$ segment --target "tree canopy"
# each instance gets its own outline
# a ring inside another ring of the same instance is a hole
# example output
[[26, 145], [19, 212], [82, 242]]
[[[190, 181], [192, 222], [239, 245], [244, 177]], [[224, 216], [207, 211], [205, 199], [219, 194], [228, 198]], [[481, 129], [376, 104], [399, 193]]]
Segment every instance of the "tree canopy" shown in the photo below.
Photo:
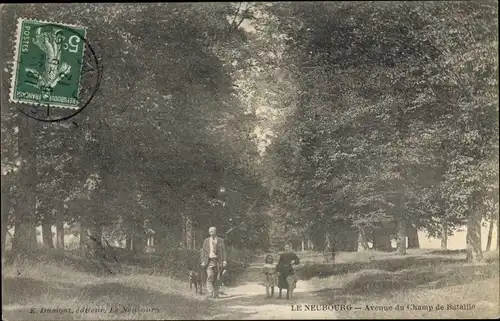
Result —
[[[286, 231], [289, 239], [324, 233], [336, 226], [362, 232], [375, 243], [374, 232], [389, 225], [397, 227], [391, 232], [401, 242], [408, 228], [420, 228], [433, 237], [467, 223], [472, 236], [482, 218], [496, 220], [498, 205], [498, 6], [492, 1], [473, 2], [332, 2], [132, 4], [65, 4], [65, 10], [55, 10], [52, 4], [23, 5], [4, 9], [18, 15], [89, 26], [88, 41], [96, 53], [103, 73], [98, 92], [85, 111], [65, 122], [36, 124], [2, 103], [2, 194], [10, 198], [2, 210], [3, 221], [21, 231], [23, 221], [46, 225], [79, 222], [88, 227], [99, 227], [114, 238], [135, 238], [134, 244], [142, 244], [152, 230], [159, 241], [192, 226], [203, 228], [216, 224], [234, 246], [268, 248], [272, 238]], [[34, 187], [34, 197], [22, 193], [27, 183]], [[10, 44], [12, 35], [4, 35], [1, 44]], [[15, 14], [5, 16], [13, 22]]]

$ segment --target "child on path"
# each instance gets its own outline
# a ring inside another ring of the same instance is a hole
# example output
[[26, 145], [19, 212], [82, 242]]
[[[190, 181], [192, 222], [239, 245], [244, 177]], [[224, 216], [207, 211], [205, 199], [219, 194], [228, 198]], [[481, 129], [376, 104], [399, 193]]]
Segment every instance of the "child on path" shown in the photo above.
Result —
[[273, 257], [271, 254], [267, 254], [269, 255], [266, 255], [265, 262], [262, 273], [264, 274], [264, 281], [266, 289], [266, 294], [267, 294], [266, 298], [270, 298], [273, 297], [274, 293], [274, 288], [277, 284], [276, 270], [276, 266], [273, 262]]

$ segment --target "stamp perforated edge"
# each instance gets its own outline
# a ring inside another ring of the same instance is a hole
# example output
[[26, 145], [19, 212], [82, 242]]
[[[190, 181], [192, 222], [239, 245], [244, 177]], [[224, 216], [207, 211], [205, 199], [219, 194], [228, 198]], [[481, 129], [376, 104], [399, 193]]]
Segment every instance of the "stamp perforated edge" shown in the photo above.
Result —
[[20, 40], [21, 36], [22, 22], [25, 20], [22, 18], [18, 18], [16, 27], [15, 32], [15, 38], [13, 63], [12, 69], [10, 75], [11, 73], [11, 83], [9, 89], [9, 102], [12, 103], [21, 103], [16, 99], [14, 97], [14, 88], [17, 81], [17, 76], [19, 48]]
[[[85, 38], [87, 35], [87, 27], [79, 25], [50, 21], [19, 17], [17, 20], [17, 24], [15, 30], [15, 35], [14, 54], [12, 66], [12, 69], [10, 73], [11, 77], [11, 83], [9, 89], [9, 103], [28, 104], [33, 103], [16, 99], [14, 96], [14, 88], [17, 81], [17, 73], [19, 56], [19, 48], [22, 28], [23, 22], [34, 22], [42, 24], [51, 24], [64, 26], [85, 29]], [[39, 103], [38, 106], [48, 106], [76, 110], [81, 107], [77, 106], [67, 105], [55, 102], [56, 103], [46, 104]], [[85, 42], [82, 49], [82, 62], [80, 66], [80, 78], [78, 82], [78, 96], [80, 96], [81, 86], [81, 77], [83, 66], [85, 54]]]

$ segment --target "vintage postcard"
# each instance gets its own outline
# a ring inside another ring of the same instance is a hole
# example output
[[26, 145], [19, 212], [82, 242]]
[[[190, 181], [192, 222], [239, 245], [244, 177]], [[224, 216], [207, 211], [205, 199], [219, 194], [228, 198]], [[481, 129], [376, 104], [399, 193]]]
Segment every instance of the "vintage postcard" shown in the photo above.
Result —
[[1, 4], [1, 188], [2, 320], [173, 320], [320, 319], [449, 319], [499, 318], [499, 171], [498, 2], [484, 1], [288, 2], [246, 2]]

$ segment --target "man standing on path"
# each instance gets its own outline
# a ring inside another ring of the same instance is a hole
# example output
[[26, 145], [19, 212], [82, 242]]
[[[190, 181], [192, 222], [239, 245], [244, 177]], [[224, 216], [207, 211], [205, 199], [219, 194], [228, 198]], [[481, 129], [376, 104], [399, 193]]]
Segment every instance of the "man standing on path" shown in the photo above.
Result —
[[207, 276], [207, 290], [212, 298], [217, 298], [219, 294], [219, 274], [223, 267], [226, 267], [227, 263], [226, 258], [226, 249], [224, 239], [217, 236], [217, 232], [215, 227], [209, 227], [209, 237], [204, 240], [201, 252], [201, 266], [203, 270], [206, 270]]

